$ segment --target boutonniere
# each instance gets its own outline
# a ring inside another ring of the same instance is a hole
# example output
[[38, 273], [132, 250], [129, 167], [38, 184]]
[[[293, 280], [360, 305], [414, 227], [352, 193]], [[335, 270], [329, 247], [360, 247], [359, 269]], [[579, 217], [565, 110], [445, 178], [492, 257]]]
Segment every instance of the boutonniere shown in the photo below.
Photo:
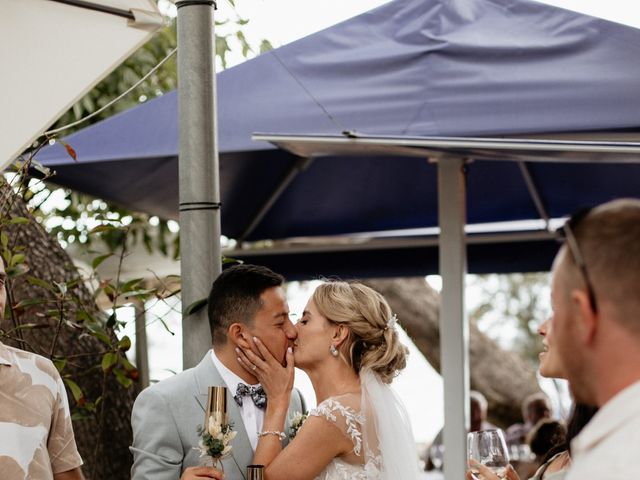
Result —
[[232, 449], [231, 442], [235, 437], [237, 432], [232, 429], [232, 424], [228, 423], [224, 423], [217, 421], [214, 415], [211, 415], [208, 420], [208, 424], [206, 428], [202, 426], [198, 426], [198, 433], [200, 437], [199, 447], [195, 449], [200, 451], [200, 457], [210, 457], [213, 461], [214, 467], [217, 463], [221, 465], [221, 460], [228, 457], [231, 453]]
[[235, 437], [237, 432], [233, 431], [232, 425], [228, 420], [226, 404], [227, 391], [226, 387], [221, 387], [213, 386], [208, 388], [208, 399], [206, 412], [204, 426], [198, 426], [197, 430], [200, 437], [198, 447], [193, 447], [200, 452], [200, 457], [209, 457], [212, 461], [214, 467], [218, 466], [223, 470], [222, 460], [230, 455], [232, 450], [231, 442]]
[[290, 423], [290, 427], [289, 440], [291, 440], [295, 437], [305, 421], [308, 417], [308, 413], [295, 412], [292, 417]]

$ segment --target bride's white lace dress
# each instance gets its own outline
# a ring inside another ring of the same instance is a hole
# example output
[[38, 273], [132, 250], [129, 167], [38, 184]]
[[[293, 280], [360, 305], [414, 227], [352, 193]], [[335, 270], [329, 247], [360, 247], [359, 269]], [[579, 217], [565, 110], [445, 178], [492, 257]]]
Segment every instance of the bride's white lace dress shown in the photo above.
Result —
[[360, 409], [360, 394], [346, 394], [340, 396], [327, 398], [311, 411], [310, 415], [322, 418], [336, 427], [338, 434], [343, 434], [353, 442], [353, 451], [344, 457], [335, 457], [315, 480], [382, 480], [381, 456], [365, 447], [363, 440], [363, 433], [366, 427], [366, 420]]

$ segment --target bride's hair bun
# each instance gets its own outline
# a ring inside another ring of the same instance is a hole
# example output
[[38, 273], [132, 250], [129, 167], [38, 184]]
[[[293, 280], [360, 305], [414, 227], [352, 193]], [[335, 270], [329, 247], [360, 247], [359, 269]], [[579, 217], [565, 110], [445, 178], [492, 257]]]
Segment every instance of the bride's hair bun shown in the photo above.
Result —
[[350, 332], [347, 341], [339, 347], [357, 373], [368, 368], [378, 374], [383, 382], [388, 383], [405, 367], [408, 350], [399, 340], [395, 324], [396, 318], [384, 297], [373, 289], [358, 282], [329, 281], [322, 284], [314, 291], [312, 298], [320, 314], [333, 323], [346, 325]]

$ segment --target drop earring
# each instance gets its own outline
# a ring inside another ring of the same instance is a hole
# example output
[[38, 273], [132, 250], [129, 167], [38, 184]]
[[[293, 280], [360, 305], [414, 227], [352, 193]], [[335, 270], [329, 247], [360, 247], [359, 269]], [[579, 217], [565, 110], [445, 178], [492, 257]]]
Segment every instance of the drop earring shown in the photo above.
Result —
[[338, 357], [339, 353], [335, 345], [332, 344], [329, 350], [332, 356], [334, 357]]

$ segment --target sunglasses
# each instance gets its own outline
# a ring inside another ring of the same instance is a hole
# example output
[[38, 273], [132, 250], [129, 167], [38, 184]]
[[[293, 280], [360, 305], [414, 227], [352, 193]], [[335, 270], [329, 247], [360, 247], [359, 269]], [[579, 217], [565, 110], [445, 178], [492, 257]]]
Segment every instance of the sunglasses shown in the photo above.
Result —
[[575, 236], [574, 232], [583, 219], [586, 218], [592, 209], [586, 208], [575, 213], [566, 221], [564, 225], [557, 230], [560, 241], [564, 242], [567, 246], [582, 275], [586, 285], [589, 300], [591, 308], [594, 313], [598, 313], [597, 303], [594, 289], [588, 273], [587, 267]]

